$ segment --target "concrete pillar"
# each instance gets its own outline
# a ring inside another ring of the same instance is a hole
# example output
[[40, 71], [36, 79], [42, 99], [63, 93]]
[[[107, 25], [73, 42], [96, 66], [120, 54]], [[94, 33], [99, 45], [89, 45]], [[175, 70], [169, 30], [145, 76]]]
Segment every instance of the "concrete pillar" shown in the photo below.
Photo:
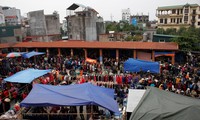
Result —
[[49, 50], [50, 49], [46, 48], [46, 55], [49, 56]]
[[152, 61], [155, 61], [155, 52], [156, 51], [152, 50]]
[[171, 59], [173, 66], [175, 63], [175, 56], [172, 56], [172, 61]]
[[58, 57], [62, 56], [61, 55], [61, 50], [62, 49], [58, 48]]
[[85, 58], [86, 60], [87, 56], [87, 49], [82, 49], [84, 50]]
[[73, 49], [71, 49], [71, 57], [73, 57]]
[[116, 61], [119, 62], [119, 49], [116, 49]]
[[28, 52], [28, 48], [26, 48], [26, 52]]
[[133, 58], [136, 59], [137, 59], [137, 51], [135, 50], [133, 50]]
[[99, 50], [99, 56], [100, 54], [99, 59], [101, 65], [103, 62], [103, 58], [102, 53], [103, 55], [102, 49]]
[[38, 52], [38, 48], [36, 48], [35, 51]]

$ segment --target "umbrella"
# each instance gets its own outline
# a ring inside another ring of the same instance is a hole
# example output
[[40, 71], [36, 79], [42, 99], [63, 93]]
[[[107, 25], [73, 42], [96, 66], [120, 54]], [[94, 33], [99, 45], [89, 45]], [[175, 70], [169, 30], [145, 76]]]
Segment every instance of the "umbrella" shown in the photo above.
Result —
[[31, 51], [33, 52], [26, 53], [22, 55], [24, 58], [31, 58], [29, 57], [40, 55], [45, 54], [45, 52], [39, 52]]
[[6, 55], [8, 56], [5, 57], [17, 57], [21, 56], [21, 53], [19, 52], [12, 52]]

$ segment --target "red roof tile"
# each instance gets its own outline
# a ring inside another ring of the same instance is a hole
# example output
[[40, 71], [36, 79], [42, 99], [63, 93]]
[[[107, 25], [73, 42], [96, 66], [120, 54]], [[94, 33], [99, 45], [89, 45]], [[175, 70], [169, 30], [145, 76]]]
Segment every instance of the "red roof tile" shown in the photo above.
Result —
[[11, 47], [16, 43], [2, 43], [1, 45], [0, 43], [0, 48], [7, 48]]
[[77, 41], [57, 41], [53, 42], [24, 42], [18, 43], [11, 47], [16, 47], [16, 48], [20, 47], [27, 48], [98, 48], [115, 49], [137, 49], [154, 50], [177, 50], [179, 49], [177, 44], [176, 43], [168, 42], [163, 43], [155, 42], [100, 42], [94, 41], [96, 42]]

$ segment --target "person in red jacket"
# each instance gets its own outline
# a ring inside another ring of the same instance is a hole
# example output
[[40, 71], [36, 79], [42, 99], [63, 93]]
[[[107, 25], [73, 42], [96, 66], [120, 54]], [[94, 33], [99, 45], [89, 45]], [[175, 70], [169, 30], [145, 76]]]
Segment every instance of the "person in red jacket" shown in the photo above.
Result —
[[12, 91], [12, 96], [16, 104], [17, 100], [17, 96], [18, 94], [16, 90], [13, 92]]
[[22, 94], [22, 99], [25, 99], [27, 95], [26, 91], [25, 93], [24, 91]]

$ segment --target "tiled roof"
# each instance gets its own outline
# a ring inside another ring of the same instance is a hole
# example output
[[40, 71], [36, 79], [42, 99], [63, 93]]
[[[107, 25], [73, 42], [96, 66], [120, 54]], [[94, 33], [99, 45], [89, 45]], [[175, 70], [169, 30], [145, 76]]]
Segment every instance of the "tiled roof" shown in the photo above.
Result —
[[11, 47], [16, 43], [2, 43], [4, 44], [0, 44], [0, 48], [7, 48]]
[[24, 42], [18, 43], [12, 46], [12, 47], [19, 48], [19, 47], [26, 48], [96, 48], [116, 49], [137, 49], [154, 50], [178, 50], [178, 46], [176, 43], [166, 42], [168, 43], [150, 42], [95, 42], [77, 41], [57, 41], [53, 42]]

